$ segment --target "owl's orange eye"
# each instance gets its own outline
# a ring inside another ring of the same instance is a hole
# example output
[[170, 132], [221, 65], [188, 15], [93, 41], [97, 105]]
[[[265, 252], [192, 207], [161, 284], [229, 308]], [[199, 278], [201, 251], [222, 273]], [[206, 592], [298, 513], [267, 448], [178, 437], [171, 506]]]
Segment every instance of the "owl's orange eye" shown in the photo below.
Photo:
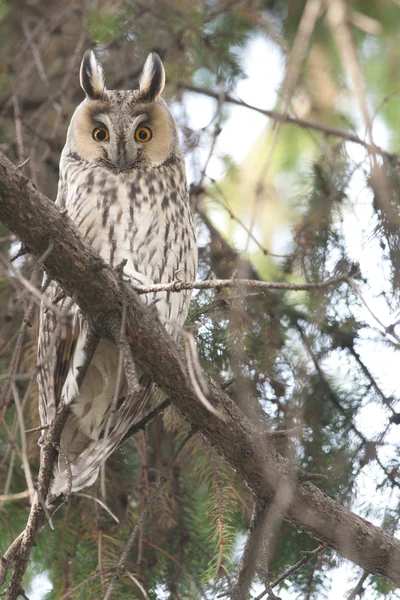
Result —
[[138, 127], [135, 132], [135, 137], [136, 141], [143, 142], [141, 143], [147, 142], [152, 138], [152, 134], [151, 130], [147, 127], [141, 126], [143, 127]]
[[103, 142], [108, 140], [109, 138], [109, 133], [106, 127], [98, 127], [93, 130], [92, 135], [93, 139], [98, 142]]

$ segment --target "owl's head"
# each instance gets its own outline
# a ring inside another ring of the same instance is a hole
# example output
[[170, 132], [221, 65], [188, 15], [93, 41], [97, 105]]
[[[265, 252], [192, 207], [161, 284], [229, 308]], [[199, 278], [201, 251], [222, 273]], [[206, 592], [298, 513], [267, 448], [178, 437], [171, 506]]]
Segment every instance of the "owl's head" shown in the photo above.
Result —
[[175, 159], [180, 153], [176, 126], [173, 118], [161, 96], [165, 83], [165, 71], [160, 58], [155, 52], [148, 55], [139, 80], [139, 88], [135, 90], [121, 91], [107, 90], [102, 67], [93, 51], [87, 51], [82, 60], [80, 72], [80, 82], [87, 98], [78, 106], [72, 118], [67, 137], [67, 147], [89, 162], [97, 162], [103, 166], [115, 171], [128, 171], [143, 167], [160, 166]]

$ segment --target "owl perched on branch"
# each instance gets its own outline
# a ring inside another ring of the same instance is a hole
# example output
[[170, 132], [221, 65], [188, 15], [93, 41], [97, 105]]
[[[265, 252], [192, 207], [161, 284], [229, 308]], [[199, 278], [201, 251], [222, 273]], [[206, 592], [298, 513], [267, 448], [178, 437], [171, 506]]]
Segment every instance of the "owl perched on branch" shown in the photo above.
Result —
[[[102, 69], [93, 52], [86, 52], [81, 65], [80, 81], [87, 98], [76, 108], [68, 130], [66, 143], [61, 156], [57, 205], [70, 216], [87, 242], [91, 244], [112, 268], [126, 261], [123, 275], [136, 284], [168, 283], [178, 278], [189, 281], [194, 280], [197, 266], [197, 253], [193, 222], [186, 185], [184, 157], [179, 147], [176, 123], [161, 95], [165, 82], [164, 67], [158, 55], [151, 52], [144, 65], [136, 91], [111, 91], [106, 88]], [[137, 366], [137, 375], [141, 385], [141, 393], [129, 394], [125, 375], [118, 377], [119, 348], [108, 339], [100, 340], [88, 365], [86, 349], [89, 333], [87, 323], [72, 299], [65, 296], [57, 283], [53, 280], [44, 292], [48, 300], [56, 305], [57, 313], [50, 308], [49, 301], [42, 303], [38, 351], [39, 363], [39, 406], [42, 425], [50, 424], [61, 401], [70, 406], [70, 412], [61, 435], [60, 450], [51, 490], [53, 494], [65, 493], [72, 473], [72, 492], [94, 483], [102, 463], [120, 444], [151, 394], [152, 384]], [[161, 292], [142, 295], [141, 299], [148, 304], [155, 304], [161, 320], [170, 334], [177, 338], [186, 318], [190, 299], [190, 290], [177, 293]], [[80, 372], [85, 373], [80, 388], [77, 381]], [[60, 311], [69, 317], [60, 321]]]

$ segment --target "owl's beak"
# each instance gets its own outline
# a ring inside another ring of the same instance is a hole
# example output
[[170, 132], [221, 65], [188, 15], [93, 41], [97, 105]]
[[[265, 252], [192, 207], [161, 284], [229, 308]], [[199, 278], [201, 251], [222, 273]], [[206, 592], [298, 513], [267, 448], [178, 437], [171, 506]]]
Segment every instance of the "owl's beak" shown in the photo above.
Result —
[[122, 171], [126, 171], [131, 167], [135, 160], [137, 156], [137, 151], [133, 156], [130, 148], [128, 152], [128, 150], [125, 141], [121, 138], [118, 143], [114, 153], [113, 151], [113, 156], [110, 156], [110, 160]]

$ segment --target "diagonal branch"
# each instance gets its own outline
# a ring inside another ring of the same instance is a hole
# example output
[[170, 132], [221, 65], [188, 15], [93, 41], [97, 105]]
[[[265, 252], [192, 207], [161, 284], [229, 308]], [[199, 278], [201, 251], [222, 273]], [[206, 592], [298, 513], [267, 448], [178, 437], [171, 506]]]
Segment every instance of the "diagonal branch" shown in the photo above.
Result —
[[[171, 401], [225, 459], [248, 485], [257, 499], [267, 501], [278, 488], [286, 487], [288, 496], [281, 515], [297, 528], [301, 529], [369, 572], [385, 577], [400, 586], [400, 541], [355, 514], [328, 496], [299, 474], [296, 468], [275, 451], [266, 432], [255, 428], [219, 385], [205, 375], [209, 389], [208, 400], [225, 415], [225, 422], [206, 410], [198, 400], [189, 380], [180, 350], [168, 335], [163, 325], [154, 318], [154, 311], [146, 309], [132, 290], [128, 295], [126, 326], [126, 338], [136, 362], [168, 396]], [[52, 277], [60, 281], [68, 295], [73, 296], [92, 326], [102, 335], [118, 340], [122, 316], [122, 298], [118, 278], [93, 249], [84, 243], [78, 231], [67, 216], [61, 214], [51, 201], [38, 191], [14, 166], [10, 161], [0, 154], [0, 221], [20, 238], [35, 256], [42, 256], [52, 240], [56, 245], [45, 261], [45, 266]], [[9, 593], [6, 600], [15, 600], [16, 596]]]
[[[352, 133], [339, 128], [330, 126], [326, 124], [281, 113], [279, 111], [259, 108], [227, 94], [223, 97], [225, 102], [255, 111], [278, 122], [296, 126], [305, 129], [310, 129], [318, 131], [327, 136], [332, 136], [363, 146], [369, 153], [384, 156], [389, 158], [398, 156], [384, 150], [378, 146], [367, 142], [358, 136]], [[181, 83], [179, 87], [185, 90], [211, 97], [218, 100], [219, 94], [209, 89], [185, 83]]]

